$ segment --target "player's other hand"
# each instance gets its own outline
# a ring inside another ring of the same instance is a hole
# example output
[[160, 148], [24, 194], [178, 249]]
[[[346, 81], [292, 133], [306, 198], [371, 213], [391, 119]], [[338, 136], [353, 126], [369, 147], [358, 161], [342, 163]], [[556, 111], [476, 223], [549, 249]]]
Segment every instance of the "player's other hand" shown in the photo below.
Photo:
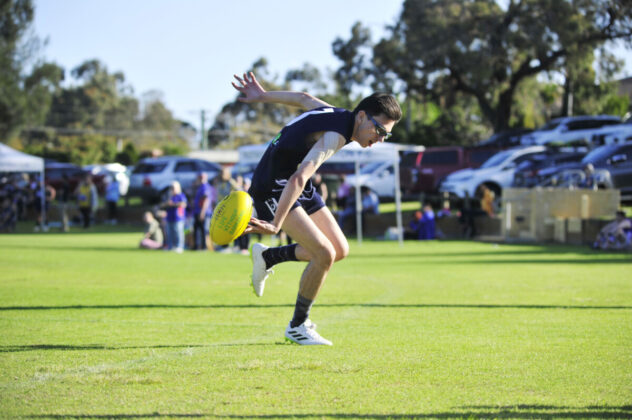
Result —
[[242, 78], [234, 74], [235, 79], [240, 83], [238, 84], [232, 82], [233, 87], [245, 96], [239, 96], [238, 100], [242, 102], [248, 103], [261, 101], [263, 97], [266, 92], [259, 83], [256, 78], [253, 72], [244, 73]]
[[279, 230], [274, 224], [264, 221], [252, 217], [249, 223], [244, 232], [244, 234], [254, 233], [272, 235], [278, 234]]

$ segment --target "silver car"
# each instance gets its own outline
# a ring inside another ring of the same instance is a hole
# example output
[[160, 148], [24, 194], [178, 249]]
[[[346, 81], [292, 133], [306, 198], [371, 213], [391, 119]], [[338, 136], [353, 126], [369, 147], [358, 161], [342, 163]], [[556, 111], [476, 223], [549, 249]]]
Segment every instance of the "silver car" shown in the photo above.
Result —
[[130, 183], [128, 195], [141, 197], [144, 201], [149, 202], [161, 201], [165, 199], [170, 185], [172, 181], [176, 180], [181, 184], [183, 192], [187, 193], [191, 193], [198, 173], [203, 172], [207, 174], [209, 180], [215, 178], [221, 171], [221, 166], [215, 163], [203, 160], [179, 156], [166, 156], [164, 157], [143, 159], [136, 165], [130, 177]]

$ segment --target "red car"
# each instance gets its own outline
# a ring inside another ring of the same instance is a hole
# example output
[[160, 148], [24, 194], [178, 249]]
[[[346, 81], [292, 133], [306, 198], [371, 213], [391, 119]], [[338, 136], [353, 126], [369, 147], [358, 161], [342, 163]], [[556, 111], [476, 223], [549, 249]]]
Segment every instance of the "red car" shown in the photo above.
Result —
[[405, 196], [422, 193], [433, 193], [437, 191], [441, 180], [451, 173], [464, 168], [477, 168], [490, 157], [499, 151], [499, 147], [474, 147], [447, 146], [429, 148], [422, 152], [407, 153], [403, 155], [400, 164], [400, 183]]
[[[61, 188], [64, 175], [67, 177], [71, 191], [74, 191], [82, 178], [89, 173], [78, 166], [70, 163], [47, 162], [45, 165], [45, 183], [51, 186], [57, 190]], [[92, 180], [96, 187], [99, 194], [104, 194], [105, 188], [105, 181], [103, 175], [93, 175]]]

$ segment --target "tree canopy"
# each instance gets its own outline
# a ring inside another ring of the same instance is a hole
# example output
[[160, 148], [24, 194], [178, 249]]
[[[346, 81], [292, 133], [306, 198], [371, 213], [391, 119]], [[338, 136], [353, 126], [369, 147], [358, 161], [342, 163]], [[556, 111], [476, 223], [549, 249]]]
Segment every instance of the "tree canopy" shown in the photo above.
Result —
[[572, 72], [593, 57], [593, 52], [609, 40], [623, 39], [629, 44], [632, 40], [632, 3], [591, 0], [568, 1], [552, 0], [510, 0], [504, 10], [495, 0], [405, 0], [400, 19], [392, 28], [390, 37], [384, 39], [375, 47], [375, 64], [384, 72], [391, 72], [403, 83], [406, 94], [418, 98], [428, 95], [435, 96], [459, 92], [475, 99], [484, 118], [496, 131], [504, 129], [510, 125], [516, 92], [520, 85], [528, 79], [547, 72], [558, 72], [572, 78]]

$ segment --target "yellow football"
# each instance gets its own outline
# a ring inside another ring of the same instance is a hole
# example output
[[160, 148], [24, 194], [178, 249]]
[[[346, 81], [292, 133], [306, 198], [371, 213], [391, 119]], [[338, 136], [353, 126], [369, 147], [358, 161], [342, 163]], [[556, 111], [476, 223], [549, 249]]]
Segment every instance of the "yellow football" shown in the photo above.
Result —
[[233, 191], [221, 201], [216, 206], [213, 212], [210, 229], [210, 235], [211, 239], [215, 244], [226, 245], [233, 241], [243, 233], [247, 226], [252, 215], [252, 199], [249, 194], [243, 191]]

